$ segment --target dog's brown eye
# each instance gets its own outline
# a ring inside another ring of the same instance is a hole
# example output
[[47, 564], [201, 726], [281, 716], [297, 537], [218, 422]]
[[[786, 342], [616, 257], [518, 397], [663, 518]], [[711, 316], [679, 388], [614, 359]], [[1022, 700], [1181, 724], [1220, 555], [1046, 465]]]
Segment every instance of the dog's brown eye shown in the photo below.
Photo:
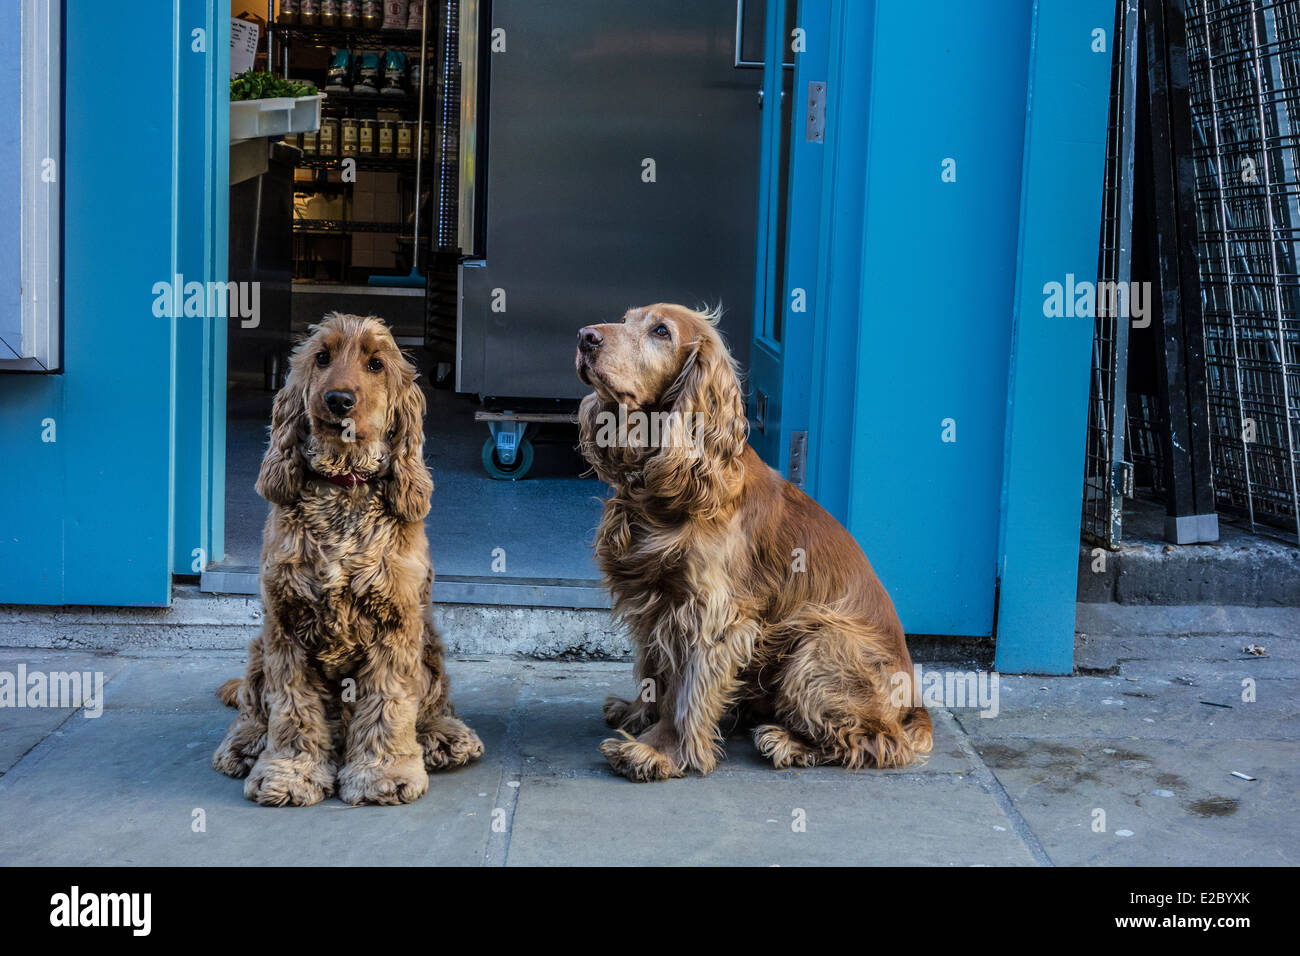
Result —
[[371, 372], [379, 372], [383, 370], [383, 363], [378, 357], [374, 357], [369, 360], [368, 367]]
[[652, 334], [662, 338], [669, 338], [670, 334], [666, 325], [661, 323], [652, 330]]
[[317, 354], [316, 359], [316, 364], [320, 367], [325, 367], [329, 365], [330, 361], [330, 354], [326, 349]]

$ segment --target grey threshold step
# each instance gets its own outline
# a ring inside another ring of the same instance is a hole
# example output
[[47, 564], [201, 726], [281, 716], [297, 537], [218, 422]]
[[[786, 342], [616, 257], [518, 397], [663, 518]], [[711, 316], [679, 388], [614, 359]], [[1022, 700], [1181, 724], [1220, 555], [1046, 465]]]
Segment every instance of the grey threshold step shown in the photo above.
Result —
[[[567, 579], [513, 578], [500, 576], [437, 575], [434, 584], [434, 602], [444, 604], [506, 605], [510, 606], [609, 609], [609, 595], [598, 579]], [[259, 591], [257, 566], [244, 565], [217, 565], [203, 571], [200, 577], [199, 590], [204, 593], [257, 595]]]
[[1079, 549], [1077, 600], [1084, 603], [1147, 606], [1184, 606], [1189, 605], [1275, 607], [1300, 607], [1300, 548], [1261, 537], [1252, 539], [1238, 535], [1237, 539], [1212, 544], [1174, 545], [1159, 541], [1127, 543], [1112, 552], [1085, 542]]

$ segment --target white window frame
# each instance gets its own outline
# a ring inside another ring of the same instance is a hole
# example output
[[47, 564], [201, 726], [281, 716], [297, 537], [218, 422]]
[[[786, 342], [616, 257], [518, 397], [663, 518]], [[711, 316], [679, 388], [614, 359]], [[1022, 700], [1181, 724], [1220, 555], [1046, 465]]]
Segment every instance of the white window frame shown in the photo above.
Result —
[[0, 370], [57, 372], [61, 364], [61, 296], [62, 178], [62, 3], [47, 0], [21, 0], [21, 62], [20, 291], [21, 327], [20, 341], [0, 350]]

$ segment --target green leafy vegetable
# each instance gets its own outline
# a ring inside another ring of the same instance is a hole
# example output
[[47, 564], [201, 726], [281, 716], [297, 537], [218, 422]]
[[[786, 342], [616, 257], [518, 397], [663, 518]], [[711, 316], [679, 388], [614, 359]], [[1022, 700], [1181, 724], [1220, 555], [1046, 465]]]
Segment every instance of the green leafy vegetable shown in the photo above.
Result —
[[250, 70], [231, 78], [230, 95], [231, 101], [236, 101], [280, 97], [298, 97], [315, 95], [318, 91], [313, 84], [293, 82], [275, 76], [270, 73]]

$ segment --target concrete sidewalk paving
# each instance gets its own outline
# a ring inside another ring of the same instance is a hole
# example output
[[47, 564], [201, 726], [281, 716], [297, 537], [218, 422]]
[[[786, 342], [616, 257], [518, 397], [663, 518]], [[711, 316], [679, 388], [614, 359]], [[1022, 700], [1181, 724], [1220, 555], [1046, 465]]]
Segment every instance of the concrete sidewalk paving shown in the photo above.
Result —
[[[476, 765], [432, 777], [429, 794], [411, 806], [351, 808], [334, 799], [306, 809], [265, 809], [242, 799], [242, 784], [211, 771], [208, 762], [232, 715], [211, 694], [221, 681], [242, 671], [242, 654], [212, 650], [130, 654], [0, 648], [0, 671], [101, 671], [106, 682], [102, 717], [51, 708], [0, 709], [0, 864], [302, 864], [517, 865], [626, 864], [1239, 865], [1300, 863], [1300, 634], [1296, 612], [1232, 610], [1232, 630], [1158, 630], [1196, 612], [1171, 608], [1161, 617], [1118, 609], [1101, 615], [1078, 643], [1079, 677], [1001, 677], [998, 716], [984, 719], [974, 709], [933, 709], [937, 744], [925, 765], [904, 771], [774, 770], [758, 758], [746, 733], [727, 740], [727, 759], [713, 775], [640, 786], [612, 776], [596, 747], [608, 733], [599, 716], [605, 695], [632, 693], [631, 664], [460, 658], [449, 663], [458, 711], [483, 737], [487, 753]], [[1263, 658], [1242, 653], [1247, 642], [1267, 647]], [[1243, 702], [1243, 681], [1250, 679], [1256, 700]]]

